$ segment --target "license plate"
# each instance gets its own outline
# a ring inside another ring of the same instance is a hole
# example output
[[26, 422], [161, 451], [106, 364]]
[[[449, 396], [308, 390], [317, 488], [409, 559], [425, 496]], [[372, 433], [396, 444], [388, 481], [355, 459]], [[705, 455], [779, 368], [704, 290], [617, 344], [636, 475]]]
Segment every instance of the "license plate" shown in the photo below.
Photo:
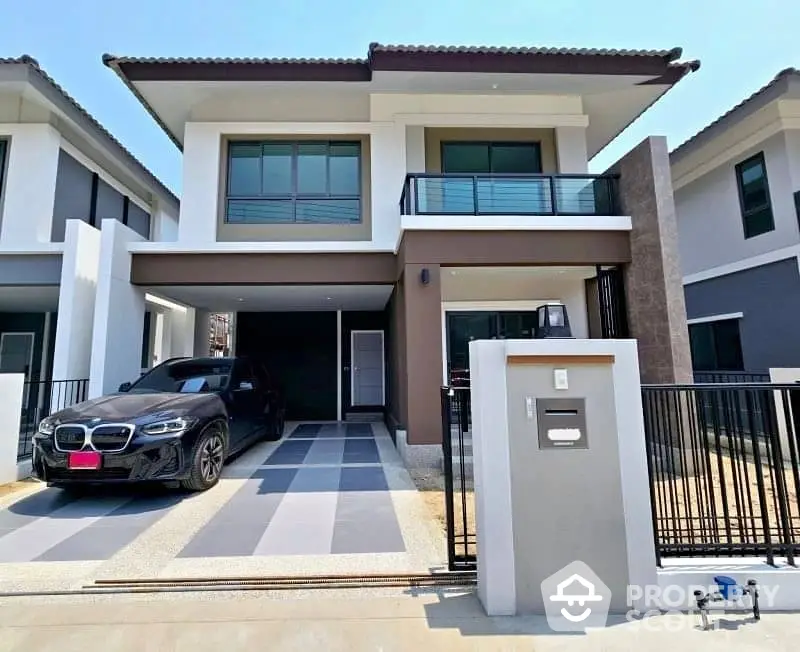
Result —
[[100, 453], [93, 451], [82, 451], [78, 452], [72, 452], [68, 454], [68, 468], [72, 470], [77, 470], [81, 469], [90, 470], [96, 470], [100, 468], [101, 464], [101, 457]]

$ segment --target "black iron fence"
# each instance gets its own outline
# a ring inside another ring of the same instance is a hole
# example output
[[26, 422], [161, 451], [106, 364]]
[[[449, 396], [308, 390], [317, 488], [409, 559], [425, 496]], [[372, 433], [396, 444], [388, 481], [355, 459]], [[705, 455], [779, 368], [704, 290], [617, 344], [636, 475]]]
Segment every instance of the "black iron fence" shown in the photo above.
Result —
[[776, 556], [785, 556], [791, 565], [800, 550], [799, 464], [800, 435], [800, 385], [756, 383], [725, 384], [655, 385], [642, 387], [646, 442], [657, 558], [691, 556], [765, 556], [771, 565]]
[[24, 383], [23, 392], [23, 400], [17, 458], [21, 460], [32, 456], [32, 438], [38, 427], [39, 422], [50, 414], [80, 402], [86, 400], [88, 389], [88, 378], [77, 380], [62, 380], [28, 381]]
[[443, 434], [443, 448], [448, 564], [450, 570], [467, 570], [476, 568], [476, 537], [474, 483], [472, 455], [472, 435], [470, 425], [470, 387], [443, 387], [441, 391]]

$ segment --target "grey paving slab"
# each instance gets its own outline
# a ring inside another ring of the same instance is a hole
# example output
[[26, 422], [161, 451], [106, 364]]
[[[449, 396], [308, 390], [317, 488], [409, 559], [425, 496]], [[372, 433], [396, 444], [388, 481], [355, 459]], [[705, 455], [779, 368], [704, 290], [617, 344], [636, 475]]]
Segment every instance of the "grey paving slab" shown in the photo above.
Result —
[[120, 550], [131, 542], [167, 513], [173, 507], [184, 498], [178, 494], [150, 497], [146, 496], [134, 498], [117, 509], [96, 520], [90, 525], [47, 550], [36, 558], [35, 561], [84, 561], [109, 559]]
[[268, 555], [330, 554], [338, 494], [339, 480], [341, 469], [336, 467], [312, 467], [300, 469], [269, 525], [255, 549], [255, 554]]
[[48, 515], [37, 519], [0, 538], [0, 563], [32, 561], [50, 549], [112, 512], [131, 498], [123, 496], [85, 498], [71, 502]]
[[189, 542], [177, 556], [182, 558], [195, 557], [211, 557], [248, 556], [253, 554], [264, 533], [298, 472], [296, 468], [276, 468], [274, 469], [260, 469], [248, 480]]
[[53, 512], [76, 500], [76, 496], [60, 489], [48, 488], [21, 499], [4, 509], [0, 510], [0, 529], [13, 529], [21, 527]]
[[346, 439], [342, 461], [345, 463], [380, 463], [380, 458], [378, 452], [377, 446], [374, 439]]
[[320, 438], [315, 440], [304, 460], [304, 464], [329, 464], [338, 465], [342, 463], [345, 444], [345, 439], [330, 439]]
[[290, 464], [302, 464], [306, 456], [312, 445], [313, 441], [306, 439], [295, 440], [289, 439], [282, 443], [271, 453], [264, 463], [266, 465], [272, 465], [279, 464], [283, 465]]
[[345, 423], [346, 437], [373, 437], [374, 433], [372, 427], [369, 423]]
[[315, 438], [318, 434], [323, 424], [300, 424], [294, 428], [288, 438]]
[[405, 552], [405, 545], [385, 477], [381, 468], [343, 468], [340, 482], [341, 490], [338, 501], [331, 550], [331, 554], [382, 553]]

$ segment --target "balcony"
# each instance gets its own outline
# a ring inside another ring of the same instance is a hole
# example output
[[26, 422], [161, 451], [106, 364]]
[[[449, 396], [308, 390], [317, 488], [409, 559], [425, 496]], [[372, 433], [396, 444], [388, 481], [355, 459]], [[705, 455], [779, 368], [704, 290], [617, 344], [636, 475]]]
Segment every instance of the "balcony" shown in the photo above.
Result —
[[610, 175], [482, 174], [407, 174], [400, 201], [401, 214], [405, 216], [421, 215], [524, 216], [616, 216], [620, 214], [617, 187], [618, 177]]

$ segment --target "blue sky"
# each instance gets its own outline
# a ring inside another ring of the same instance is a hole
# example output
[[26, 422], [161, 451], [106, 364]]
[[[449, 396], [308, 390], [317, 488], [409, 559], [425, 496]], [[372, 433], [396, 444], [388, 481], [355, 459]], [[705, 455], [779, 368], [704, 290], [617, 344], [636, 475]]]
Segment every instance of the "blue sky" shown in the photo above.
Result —
[[302, 56], [363, 57], [370, 42], [394, 43], [518, 45], [662, 49], [681, 45], [686, 59], [700, 58], [703, 68], [683, 81], [592, 161], [593, 170], [602, 170], [649, 134], [667, 135], [672, 149], [788, 66], [800, 66], [800, 4], [794, 0], [762, 0], [756, 3], [733, 0], [673, 0], [665, 4], [644, 0], [597, 1], [581, 0], [458, 0], [145, 0], [105, 3], [94, 0], [27, 0], [20, 2], [6, 0], [11, 8], [4, 9], [0, 56], [32, 55], [64, 87], [169, 186], [179, 193], [181, 177], [179, 153], [121, 82], [101, 62], [102, 53], [149, 56]]

